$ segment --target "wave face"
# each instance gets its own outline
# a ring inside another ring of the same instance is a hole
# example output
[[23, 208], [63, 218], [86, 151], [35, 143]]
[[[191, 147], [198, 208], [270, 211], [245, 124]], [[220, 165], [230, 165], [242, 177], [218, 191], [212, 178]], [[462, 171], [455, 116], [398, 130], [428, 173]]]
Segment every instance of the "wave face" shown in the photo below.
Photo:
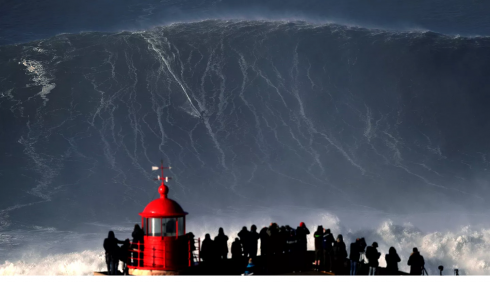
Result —
[[[0, 140], [2, 195], [0, 202], [0, 229], [7, 230], [36, 225], [71, 231], [88, 229], [86, 223], [139, 223], [138, 214], [149, 201], [157, 197], [157, 185], [149, 168], [161, 159], [172, 166], [169, 196], [179, 202], [191, 216], [204, 214], [225, 217], [224, 225], [274, 210], [284, 224], [297, 225], [289, 220], [294, 212], [289, 207], [326, 210], [342, 219], [347, 215], [368, 226], [364, 218], [399, 218], [404, 217], [445, 219], [448, 215], [481, 223], [476, 217], [488, 213], [488, 114], [489, 39], [444, 36], [429, 32], [399, 32], [347, 27], [333, 24], [315, 25], [301, 22], [249, 21], [205, 21], [170, 25], [140, 32], [66, 34], [30, 43], [0, 47]], [[348, 220], [344, 226], [353, 225], [354, 220]]]

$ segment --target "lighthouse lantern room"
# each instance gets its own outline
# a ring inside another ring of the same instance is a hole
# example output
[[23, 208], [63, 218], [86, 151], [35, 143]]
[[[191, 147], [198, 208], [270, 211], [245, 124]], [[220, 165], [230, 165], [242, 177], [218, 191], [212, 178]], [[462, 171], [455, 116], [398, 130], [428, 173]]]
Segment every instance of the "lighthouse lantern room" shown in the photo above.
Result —
[[185, 219], [187, 214], [177, 202], [167, 197], [169, 190], [165, 184], [171, 177], [164, 177], [164, 169], [171, 169], [171, 167], [163, 167], [163, 161], [160, 167], [152, 167], [153, 170], [161, 169], [161, 176], [154, 180], [162, 181], [158, 190], [160, 198], [151, 201], [139, 215], [141, 216], [144, 235], [144, 241], [138, 248], [137, 255], [133, 253], [133, 257], [140, 262], [129, 267], [132, 275], [147, 275], [170, 274], [170, 272], [178, 272], [185, 269], [191, 265], [192, 257], [191, 244], [194, 244], [194, 240], [186, 235], [186, 223]]

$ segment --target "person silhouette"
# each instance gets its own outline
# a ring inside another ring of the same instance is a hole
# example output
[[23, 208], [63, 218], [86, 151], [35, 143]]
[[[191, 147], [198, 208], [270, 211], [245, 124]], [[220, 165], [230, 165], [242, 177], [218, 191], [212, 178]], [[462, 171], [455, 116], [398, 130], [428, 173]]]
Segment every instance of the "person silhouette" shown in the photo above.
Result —
[[249, 257], [255, 258], [257, 256], [258, 242], [259, 238], [259, 234], [257, 233], [257, 229], [256, 225], [252, 225], [251, 227], [251, 231], [249, 233]]
[[408, 261], [407, 264], [411, 266], [410, 271], [410, 275], [422, 275], [422, 272], [424, 268], [425, 262], [423, 256], [421, 256], [417, 248], [415, 247], [414, 246], [413, 251], [413, 252], [410, 256]]
[[238, 236], [232, 244], [231, 248], [232, 260], [236, 261], [234, 262], [239, 262], [243, 256], [242, 244], [241, 243]]
[[237, 234], [240, 239], [241, 242], [243, 247], [243, 252], [246, 258], [250, 253], [249, 248], [250, 244], [249, 235], [249, 231], [248, 231], [246, 226], [243, 226], [242, 230]]
[[108, 239], [107, 237], [104, 241], [103, 246], [105, 250], [105, 255], [108, 272], [109, 275], [116, 275], [119, 261], [118, 257], [119, 255], [119, 248], [118, 244], [123, 244], [124, 242], [125, 241], [118, 240], [115, 236], [114, 232], [109, 230], [108, 235]]
[[213, 252], [214, 252], [213, 248], [214, 243], [210, 236], [209, 232], [208, 234], [205, 234], [205, 238], [202, 243], [201, 246], [201, 256], [204, 262], [208, 262], [212, 260], [213, 260]]
[[135, 225], [134, 229], [132, 233], [133, 242], [132, 249], [137, 251], [131, 252], [132, 258], [133, 258], [132, 265], [134, 266], [138, 266], [143, 267], [143, 262], [144, 240], [144, 232], [137, 223]]
[[360, 250], [359, 243], [360, 239], [358, 238], [357, 237], [356, 241], [351, 243], [350, 246], [350, 253], [349, 257], [350, 261], [350, 275], [356, 275], [357, 273], [357, 267], [359, 262], [360, 256]]
[[376, 274], [376, 270], [379, 265], [379, 264], [378, 260], [381, 254], [377, 251], [378, 244], [376, 243], [378, 242], [373, 242], [372, 246], [367, 247], [366, 252], [366, 256], [369, 261], [369, 275], [374, 275]]
[[261, 253], [261, 257], [266, 257], [264, 256], [268, 255], [269, 243], [269, 236], [267, 232], [267, 227], [263, 227], [260, 231], [259, 235], [260, 239], [260, 245]]
[[344, 274], [344, 264], [347, 257], [347, 253], [346, 246], [343, 240], [343, 235], [339, 234], [335, 243], [333, 247], [334, 253], [334, 259], [335, 263], [334, 263], [336, 271], [335, 273], [340, 275]]
[[228, 250], [228, 246], [227, 244], [228, 240], [228, 236], [225, 235], [222, 227], [220, 227], [219, 230], [218, 235], [216, 236], [214, 241], [215, 243], [217, 255], [218, 255], [219, 259], [225, 259], [227, 258]]
[[299, 226], [298, 226], [296, 230], [296, 234], [298, 253], [298, 260], [300, 264], [299, 269], [300, 273], [305, 267], [305, 260], [307, 252], [307, 237], [310, 233], [310, 232], [305, 223], [301, 222]]
[[126, 239], [122, 245], [119, 249], [119, 253], [118, 258], [123, 264], [123, 274], [125, 275], [129, 275], [128, 263], [130, 258], [130, 252], [131, 244], [129, 239]]
[[331, 229], [326, 229], [323, 236], [324, 259], [324, 269], [327, 271], [332, 272], [334, 268], [333, 261], [334, 254], [333, 247], [335, 240], [333, 235], [330, 230]]
[[319, 225], [313, 235], [314, 237], [315, 256], [314, 260], [315, 268], [316, 271], [320, 271], [320, 263], [322, 259], [323, 261], [323, 240], [324, 230], [322, 225]]
[[388, 275], [397, 275], [398, 273], [398, 262], [402, 261], [401, 260], [394, 247], [390, 247], [389, 252], [389, 253], [385, 255], [385, 260], [387, 264], [386, 268]]

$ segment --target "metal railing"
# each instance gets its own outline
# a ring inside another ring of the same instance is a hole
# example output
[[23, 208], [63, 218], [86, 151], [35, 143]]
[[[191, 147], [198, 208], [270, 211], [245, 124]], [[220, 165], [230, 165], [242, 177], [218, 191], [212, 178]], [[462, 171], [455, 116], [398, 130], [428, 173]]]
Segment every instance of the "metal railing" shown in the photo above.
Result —
[[[159, 249], [152, 245], [151, 249], [146, 248], [144, 243], [138, 243], [130, 242], [129, 254], [128, 259], [128, 268], [148, 267], [161, 268], [166, 268], [167, 264], [166, 259], [168, 255], [168, 252], [165, 247], [165, 244], [161, 245]], [[188, 242], [187, 259], [189, 268], [194, 264], [199, 264], [201, 260], [200, 255], [200, 248], [201, 242], [200, 238], [198, 238], [193, 240], [193, 242]], [[180, 259], [180, 257], [174, 259]]]

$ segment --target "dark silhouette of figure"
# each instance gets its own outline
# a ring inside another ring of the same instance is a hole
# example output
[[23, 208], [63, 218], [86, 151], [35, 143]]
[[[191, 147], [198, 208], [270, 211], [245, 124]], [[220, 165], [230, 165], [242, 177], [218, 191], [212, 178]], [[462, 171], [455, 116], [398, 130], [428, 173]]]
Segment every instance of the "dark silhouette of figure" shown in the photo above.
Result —
[[131, 253], [133, 260], [132, 265], [134, 266], [138, 266], [143, 267], [143, 262], [144, 240], [144, 232], [140, 227], [138, 224], [136, 224], [132, 233], [133, 242], [132, 249], [137, 251], [135, 252], [131, 252]]
[[372, 246], [367, 247], [366, 250], [366, 256], [369, 261], [369, 275], [375, 275], [377, 267], [379, 266], [379, 264], [378, 260], [381, 255], [377, 250], [378, 245], [377, 242], [373, 242]]
[[320, 263], [322, 259], [323, 261], [323, 239], [324, 231], [323, 226], [319, 225], [313, 235], [314, 237], [315, 256], [314, 259], [315, 269], [316, 271], [320, 271]]
[[388, 275], [397, 275], [398, 273], [398, 262], [402, 261], [401, 260], [394, 247], [390, 247], [389, 252], [389, 253], [385, 255], [385, 259], [387, 264], [386, 268]]
[[250, 244], [249, 249], [249, 257], [254, 258], [257, 256], [257, 251], [258, 245], [259, 235], [257, 232], [257, 227], [254, 225], [251, 226], [251, 230], [249, 233], [249, 240]]
[[269, 235], [270, 240], [268, 241], [270, 242], [269, 247], [269, 252], [272, 256], [273, 255], [279, 254], [279, 250], [281, 249], [280, 243], [279, 232], [279, 228], [277, 224], [275, 223], [271, 223], [269, 227], [267, 232]]
[[130, 259], [130, 252], [131, 244], [129, 239], [126, 239], [120, 248], [119, 251], [118, 259], [123, 263], [123, 274], [125, 275], [129, 275], [128, 263]]
[[118, 257], [119, 255], [119, 248], [118, 244], [123, 244], [124, 242], [117, 239], [113, 231], [109, 231], [108, 233], [108, 237], [104, 241], [103, 246], [105, 250], [106, 263], [108, 268], [108, 273], [109, 275], [113, 275], [117, 274], [117, 270], [119, 261]]
[[344, 268], [346, 257], [347, 259], [347, 253], [346, 246], [343, 240], [343, 235], [339, 234], [335, 243], [333, 247], [334, 254], [334, 258], [335, 264], [334, 262], [335, 268], [335, 273], [338, 274], [344, 274], [344, 272], [345, 266]]
[[424, 268], [425, 262], [423, 256], [421, 256], [417, 248], [413, 248], [413, 252], [410, 256], [408, 261], [407, 264], [411, 266], [410, 271], [410, 275], [422, 275], [422, 272]]
[[231, 249], [232, 259], [237, 262], [239, 262], [243, 256], [242, 244], [241, 243], [239, 239], [240, 238], [235, 238], [235, 240], [232, 244]]
[[191, 231], [184, 236], [187, 236], [188, 244], [190, 245], [191, 259], [191, 265], [194, 265], [195, 262], [194, 257], [194, 252], [196, 249], [195, 242], [194, 240], [195, 236]]
[[357, 273], [357, 267], [359, 262], [360, 256], [360, 248], [359, 243], [360, 239], [358, 238], [357, 237], [356, 241], [350, 244], [350, 252], [349, 256], [350, 262], [350, 275], [356, 275]]
[[242, 230], [237, 234], [240, 239], [241, 244], [242, 243], [243, 251], [245, 258], [250, 253], [249, 248], [250, 244], [249, 231], [248, 231], [246, 226], [243, 226]]
[[327, 271], [332, 272], [334, 267], [333, 266], [333, 258], [334, 254], [333, 249], [333, 245], [335, 242], [335, 240], [332, 233], [331, 233], [330, 229], [326, 229], [323, 236], [323, 240], [324, 258], [324, 269]]
[[280, 231], [279, 229], [279, 234], [280, 246], [278, 252], [282, 254], [287, 252], [287, 239], [289, 235], [287, 228], [285, 226], [281, 226]]
[[205, 237], [206, 238], [202, 241], [201, 248], [201, 258], [202, 258], [204, 262], [209, 262], [213, 260], [214, 256], [214, 243], [210, 236], [210, 234], [206, 234]]
[[296, 233], [294, 229], [290, 228], [288, 236], [286, 241], [287, 247], [287, 252], [288, 268], [292, 270], [294, 274], [294, 272], [298, 271], [298, 267], [297, 254], [298, 250], [297, 245]]
[[305, 262], [306, 255], [307, 251], [307, 237], [310, 233], [310, 232], [304, 222], [301, 222], [299, 226], [297, 227], [296, 232], [297, 243], [298, 251], [299, 271], [300, 271], [304, 270], [306, 265]]
[[218, 235], [215, 237], [214, 241], [216, 249], [216, 252], [219, 259], [227, 259], [228, 249], [228, 243], [227, 245], [228, 240], [228, 236], [225, 235], [223, 230], [220, 226]]
[[366, 258], [365, 252], [367, 245], [366, 241], [365, 240], [363, 236], [359, 241], [359, 249], [360, 255], [358, 269], [358, 273], [362, 272], [362, 269], [366, 266], [365, 262], [365, 258]]
[[268, 255], [269, 243], [269, 238], [270, 240], [268, 233], [267, 234], [268, 229], [267, 227], [263, 227], [260, 232], [259, 234], [261, 247], [261, 257], [264, 257]]

